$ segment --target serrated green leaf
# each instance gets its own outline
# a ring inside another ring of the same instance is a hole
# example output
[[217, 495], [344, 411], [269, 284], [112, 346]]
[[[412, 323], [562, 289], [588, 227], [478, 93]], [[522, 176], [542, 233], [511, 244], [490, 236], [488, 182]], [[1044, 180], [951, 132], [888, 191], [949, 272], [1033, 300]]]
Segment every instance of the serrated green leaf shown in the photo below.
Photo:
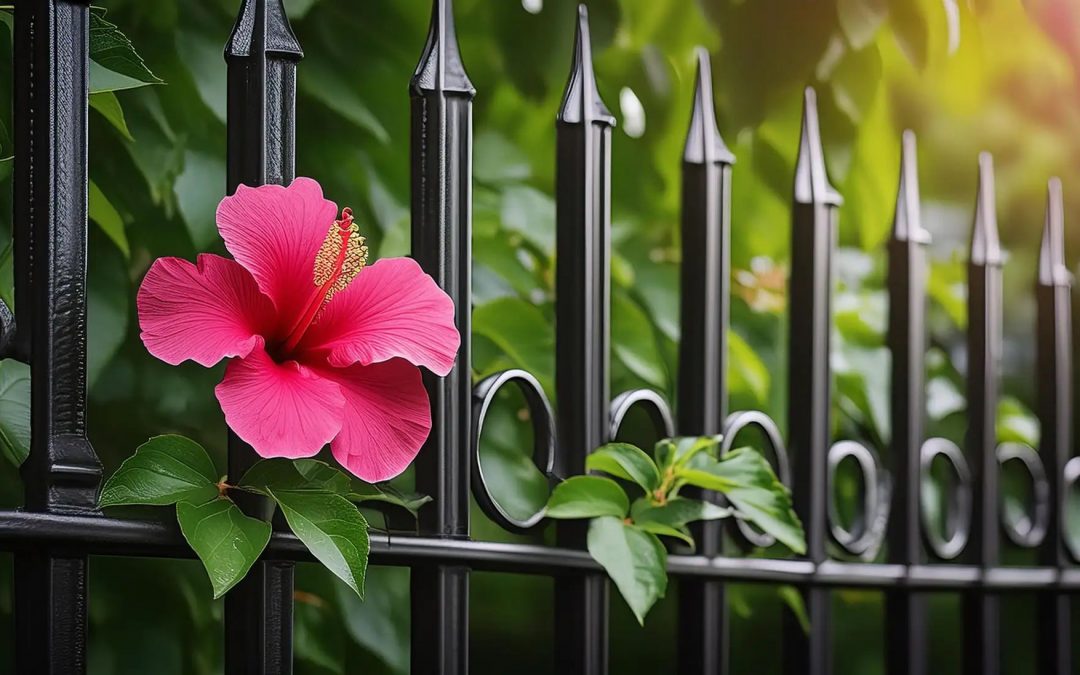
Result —
[[547, 517], [565, 519], [590, 518], [605, 516], [625, 517], [629, 509], [629, 501], [623, 489], [612, 479], [596, 476], [574, 476], [558, 484], [551, 493], [546, 509]]
[[362, 598], [369, 551], [368, 524], [355, 505], [340, 495], [315, 491], [279, 491], [270, 489], [268, 493], [279, 505], [291, 529], [317, 559]]
[[202, 504], [216, 498], [219, 493], [217, 485], [218, 476], [212, 461], [202, 446], [188, 438], [177, 435], [165, 435], [152, 438], [137, 449], [106, 482], [99, 499], [99, 507], [123, 505], [164, 505], [184, 502]]
[[627, 443], [610, 443], [598, 448], [586, 458], [586, 468], [590, 470], [601, 471], [615, 477], [635, 482], [648, 492], [656, 490], [660, 483], [660, 473], [654, 461], [642, 449]]
[[637, 500], [631, 510], [631, 517], [636, 524], [651, 522], [678, 528], [692, 522], [721, 519], [733, 516], [733, 510], [706, 501], [681, 497], [676, 497], [669, 500], [664, 505], [654, 505], [645, 500]]
[[296, 459], [275, 458], [261, 460], [251, 467], [240, 480], [239, 487], [249, 488], [267, 494], [269, 490], [290, 491], [319, 490], [343, 495], [352, 492], [352, 482], [351, 478], [339, 470], [321, 461], [313, 459]]
[[161, 80], [152, 73], [135, 50], [130, 40], [121, 32], [117, 26], [105, 19], [105, 11], [99, 7], [90, 12], [89, 37], [89, 55], [92, 62], [90, 70], [90, 93], [139, 87], [151, 84], [162, 84]]
[[244, 577], [267, 545], [271, 532], [270, 524], [261, 520], [247, 516], [230, 500], [221, 498], [198, 505], [185, 502], [178, 503], [176, 508], [177, 518], [183, 535], [204, 565], [211, 582], [215, 599], [219, 598]]
[[113, 242], [127, 259], [130, 255], [130, 249], [125, 230], [124, 221], [116, 209], [104, 194], [96, 183], [92, 179], [89, 183], [88, 198], [89, 216]]
[[0, 360], [0, 453], [16, 467], [20, 466], [28, 455], [31, 440], [30, 427], [31, 414], [30, 403], [30, 369], [26, 364], [10, 359]]
[[690, 466], [679, 471], [676, 477], [689, 484], [723, 493], [742, 516], [768, 533], [797, 553], [805, 552], [805, 535], [801, 524], [793, 509], [789, 490], [778, 480], [769, 464], [761, 454], [749, 448], [743, 448], [732, 451], [719, 460], [706, 455], [698, 455]]
[[664, 596], [667, 587], [666, 552], [663, 545], [655, 535], [626, 524], [618, 517], [606, 516], [593, 519], [590, 524], [587, 539], [589, 553], [607, 572], [639, 622], [643, 625], [645, 616], [656, 601]]

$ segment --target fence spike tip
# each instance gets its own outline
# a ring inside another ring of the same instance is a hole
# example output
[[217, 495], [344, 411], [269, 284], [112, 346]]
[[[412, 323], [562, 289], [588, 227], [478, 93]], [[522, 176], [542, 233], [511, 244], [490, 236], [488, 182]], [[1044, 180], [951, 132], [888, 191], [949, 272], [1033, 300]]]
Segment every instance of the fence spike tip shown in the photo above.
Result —
[[1048, 182], [1046, 213], [1039, 258], [1039, 284], [1044, 286], [1067, 285], [1071, 283], [1072, 278], [1065, 261], [1063, 206], [1061, 182], [1059, 178], [1053, 177]]
[[970, 258], [973, 264], [982, 265], [1001, 265], [1003, 258], [997, 226], [995, 185], [992, 155], [986, 151], [979, 154], [978, 189], [974, 224], [972, 234]]
[[893, 240], [904, 242], [912, 241], [925, 244], [930, 242], [930, 234], [922, 227], [920, 208], [921, 207], [917, 165], [916, 136], [911, 130], [905, 130], [902, 135], [901, 152], [901, 163], [899, 183], [892, 235]]
[[694, 97], [690, 124], [684, 150], [684, 162], [691, 164], [706, 164], [716, 162], [734, 164], [735, 157], [725, 144], [717, 127], [713, 95], [709, 50], [699, 45], [695, 50], [697, 65]]
[[804, 89], [804, 103], [800, 144], [796, 164], [795, 187], [795, 202], [805, 204], [819, 203], [838, 206], [843, 202], [838, 192], [829, 184], [825, 163], [819, 125], [815, 90], [809, 86]]
[[426, 43], [410, 84], [410, 90], [415, 95], [420, 95], [424, 92], [452, 92], [465, 94], [470, 97], [475, 96], [476, 90], [468, 76], [462, 59], [456, 34], [452, 0], [433, 0], [431, 19]]
[[[244, 57], [255, 55], [260, 51], [266, 54], [273, 53], [297, 60], [303, 57], [303, 52], [290, 23], [282, 0], [242, 0], [236, 21], [225, 48], [225, 58]], [[265, 28], [261, 32], [255, 29], [260, 23]]]
[[596, 84], [593, 66], [587, 7], [580, 3], [578, 10], [573, 60], [569, 77], [557, 118], [558, 122], [568, 124], [598, 123], [615, 126], [615, 118], [600, 97]]

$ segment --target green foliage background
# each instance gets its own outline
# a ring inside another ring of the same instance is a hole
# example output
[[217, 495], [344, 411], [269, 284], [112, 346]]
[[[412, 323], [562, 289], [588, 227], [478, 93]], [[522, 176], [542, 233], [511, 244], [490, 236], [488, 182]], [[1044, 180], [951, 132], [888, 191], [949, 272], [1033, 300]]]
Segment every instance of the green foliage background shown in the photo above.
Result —
[[[738, 158], [733, 180], [733, 318], [731, 382], [733, 408], [763, 408], [782, 421], [786, 386], [785, 306], [790, 196], [803, 86], [817, 86], [830, 178], [846, 199], [841, 214], [836, 321], [836, 435], [863, 439], [886, 453], [888, 426], [883, 243], [892, 219], [901, 129], [919, 134], [925, 225], [932, 234], [929, 431], [961, 441], [963, 426], [964, 253], [972, 214], [977, 151], [990, 150], [997, 160], [999, 221], [1010, 258], [1007, 270], [1005, 392], [1000, 436], [1034, 443], [1039, 431], [1030, 411], [1033, 395], [1034, 261], [1042, 226], [1045, 179], [1061, 175], [1070, 214], [1080, 198], [1080, 106], [1078, 102], [1080, 3], [1068, 0], [595, 0], [589, 2], [599, 90], [620, 121], [613, 147], [613, 391], [648, 385], [672, 396], [678, 328], [678, 218], [680, 156], [691, 104], [695, 44], [712, 51], [720, 129]], [[90, 367], [91, 437], [109, 473], [148, 436], [175, 431], [195, 438], [223, 460], [225, 428], [211, 389], [222, 373], [189, 365], [174, 369], [150, 358], [138, 341], [133, 299], [140, 278], [155, 257], [221, 249], [212, 215], [224, 189], [226, 72], [221, 53], [239, 3], [234, 0], [109, 0], [103, 4], [164, 85], [122, 91], [98, 101], [91, 119]], [[552, 394], [553, 366], [554, 119], [570, 59], [574, 6], [570, 0], [457, 0], [460, 48], [475, 86], [474, 343], [477, 376], [512, 365], [531, 370]], [[408, 254], [408, 84], [427, 31], [427, 0], [285, 0], [306, 56], [299, 69], [298, 173], [320, 179], [331, 198], [355, 208], [378, 257]], [[92, 561], [91, 656], [93, 673], [209, 673], [221, 670], [221, 611], [197, 562], [104, 559]], [[403, 570], [371, 568], [364, 605], [316, 566], [302, 566], [297, 576], [296, 651], [298, 673], [406, 672], [408, 660], [408, 584]], [[472, 652], [475, 672], [551, 672], [551, 581], [477, 573], [472, 590]], [[499, 493], [524, 513], [543, 503], [546, 488], [528, 460], [529, 436], [517, 414], [522, 402], [509, 399], [489, 424], [484, 451]], [[777, 666], [782, 603], [773, 589], [735, 587], [732, 596], [735, 672], [772, 672]], [[674, 655], [674, 592], [639, 630], [625, 607], [613, 597], [613, 672], [668, 672]], [[838, 672], [881, 673], [882, 605], [879, 593], [837, 592]], [[959, 615], [955, 596], [933, 597], [935, 672], [957, 672]], [[0, 556], [0, 672], [12, 672], [10, 556]], [[1033, 638], [1030, 601], [1009, 598], [1005, 615], [1016, 635]], [[1007, 672], [1031, 672], [1030, 638], [1006, 643]], [[18, 406], [28, 387], [6, 363], [0, 405]], [[16, 471], [0, 462], [0, 506], [20, 503]], [[472, 525], [477, 538], [513, 540], [475, 511]], [[10, 164], [1, 162], [3, 228], [10, 231]], [[0, 293], [10, 299], [10, 253], [0, 258]], [[858, 487], [848, 476], [839, 483], [841, 506], [848, 509]], [[0, 128], [0, 153], [11, 155], [9, 134]], [[0, 91], [10, 90], [10, 65], [3, 66]], [[0, 120], [10, 129], [9, 104]], [[1069, 242], [1080, 239], [1069, 222]]]

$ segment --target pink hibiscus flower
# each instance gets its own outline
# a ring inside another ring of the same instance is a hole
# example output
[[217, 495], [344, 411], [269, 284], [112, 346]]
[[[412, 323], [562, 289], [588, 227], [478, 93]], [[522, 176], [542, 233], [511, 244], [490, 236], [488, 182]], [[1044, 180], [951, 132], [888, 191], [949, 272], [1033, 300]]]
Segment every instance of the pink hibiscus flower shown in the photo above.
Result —
[[153, 263], [139, 289], [137, 302], [142, 341], [153, 356], [174, 365], [189, 359], [207, 367], [231, 358], [216, 392], [228, 425], [262, 457], [312, 457], [328, 442], [339, 463], [364, 481], [377, 482], [397, 476], [412, 462], [431, 429], [430, 407], [418, 365], [442, 376], [451, 371], [460, 342], [451, 299], [409, 258], [388, 258], [367, 266], [367, 249], [348, 208], [339, 213], [314, 179], [298, 178], [289, 186], [242, 187], [221, 202], [217, 212], [218, 229], [234, 259], [201, 253], [196, 264], [177, 258], [161, 258]]

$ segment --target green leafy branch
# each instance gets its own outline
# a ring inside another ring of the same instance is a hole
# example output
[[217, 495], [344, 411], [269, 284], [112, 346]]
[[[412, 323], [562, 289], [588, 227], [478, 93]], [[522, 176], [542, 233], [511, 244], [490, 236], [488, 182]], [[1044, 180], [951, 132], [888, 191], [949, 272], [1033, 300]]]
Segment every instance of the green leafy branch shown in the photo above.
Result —
[[260, 461], [248, 470], [237, 484], [229, 484], [225, 476], [220, 477], [204, 447], [181, 435], [162, 435], [151, 439], [136, 450], [107, 481], [98, 500], [100, 508], [130, 505], [176, 506], [176, 516], [183, 535], [208, 572], [215, 600], [223, 595], [246, 575], [268, 544], [272, 528], [267, 521], [244, 514], [229, 495], [235, 490], [264, 496], [279, 506], [291, 530], [317, 559], [362, 598], [369, 550], [368, 523], [356, 504], [367, 502], [395, 504], [413, 513], [431, 498], [388, 491], [369, 485], [358, 486], [348, 475], [316, 459], [270, 459]]
[[[805, 552], [805, 537], [801, 523], [794, 512], [789, 490], [781, 483], [764, 457], [752, 448], [741, 448], [718, 457], [719, 437], [664, 439], [655, 446], [653, 457], [629, 443], [610, 443], [589, 454], [585, 468], [611, 476], [590, 475], [574, 476], [554, 487], [545, 514], [554, 519], [590, 519], [586, 543], [590, 554], [607, 572], [641, 624], [654, 603], [665, 595], [667, 585], [666, 548], [659, 537], [671, 537], [694, 547], [689, 523], [737, 517], [750, 521], [798, 554]], [[679, 495], [686, 485], [723, 493], [731, 507], [722, 507], [707, 501]], [[613, 477], [626, 482], [637, 497], [632, 500], [627, 490]]]

